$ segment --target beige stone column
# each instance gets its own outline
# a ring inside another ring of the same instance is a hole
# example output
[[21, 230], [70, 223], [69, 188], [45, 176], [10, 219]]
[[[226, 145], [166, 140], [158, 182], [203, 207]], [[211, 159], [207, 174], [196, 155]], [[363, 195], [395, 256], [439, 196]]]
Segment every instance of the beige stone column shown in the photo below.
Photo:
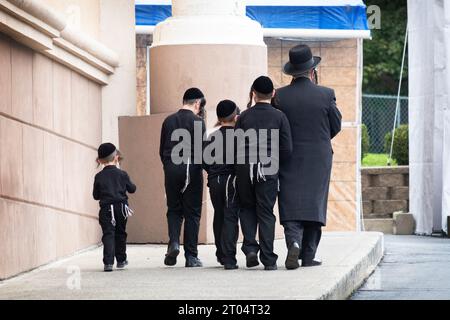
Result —
[[210, 128], [215, 122], [215, 107], [219, 101], [227, 98], [234, 100], [242, 107], [246, 105], [251, 84], [256, 77], [267, 73], [267, 49], [263, 39], [263, 33], [260, 25], [245, 16], [245, 6], [242, 1], [232, 0], [211, 1], [207, 0], [173, 0], [173, 17], [168, 19], [157, 26], [154, 33], [154, 41], [150, 51], [150, 62], [151, 114], [176, 111], [180, 106], [182, 96], [185, 90], [193, 86], [198, 87], [205, 92], [208, 103], [207, 108], [208, 114], [207, 123]]
[[[256, 77], [267, 74], [267, 48], [263, 40], [263, 32], [260, 25], [245, 16], [245, 5], [240, 0], [173, 0], [173, 16], [157, 26], [153, 36], [154, 41], [150, 51], [150, 93], [151, 97], [150, 116], [121, 118], [119, 125], [121, 147], [126, 156], [124, 167], [134, 177], [139, 187], [139, 192], [131, 198], [131, 203], [137, 213], [128, 223], [129, 242], [142, 243], [162, 243], [167, 242], [166, 204], [163, 172], [158, 152], [161, 124], [169, 113], [175, 112], [181, 107], [183, 94], [189, 87], [198, 87], [205, 93], [207, 101], [207, 124], [210, 130], [216, 121], [216, 105], [222, 99], [233, 99], [243, 108], [247, 103], [251, 84]], [[199, 243], [210, 243], [214, 241], [212, 230], [213, 211], [205, 183], [203, 208], [199, 239]]]

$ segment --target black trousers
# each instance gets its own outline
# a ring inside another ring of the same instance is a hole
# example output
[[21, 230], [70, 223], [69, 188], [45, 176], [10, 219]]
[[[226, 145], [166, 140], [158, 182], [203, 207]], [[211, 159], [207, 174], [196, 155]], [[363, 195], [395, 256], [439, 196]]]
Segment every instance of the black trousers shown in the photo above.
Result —
[[[198, 257], [198, 238], [201, 214], [203, 193], [203, 174], [201, 166], [197, 165], [189, 165], [189, 176], [187, 180], [187, 165], [164, 164], [165, 182], [165, 187], [168, 211], [167, 212], [168, 228], [170, 243], [180, 243], [180, 238], [181, 228], [184, 220], [184, 245], [185, 257]], [[189, 182], [186, 189], [184, 190], [187, 181]]]
[[214, 210], [213, 228], [215, 240], [217, 258], [225, 264], [237, 264], [236, 255], [236, 250], [239, 233], [239, 215], [238, 196], [235, 187], [235, 175], [221, 175], [208, 180], [208, 186], [210, 190], [210, 195]]
[[311, 262], [315, 257], [321, 238], [322, 232], [322, 224], [318, 222], [304, 221], [284, 221], [283, 224], [286, 242], [288, 249], [293, 242], [297, 242], [301, 247], [301, 251], [299, 259], [307, 262]]
[[120, 263], [125, 261], [127, 259], [126, 250], [126, 245], [127, 237], [126, 228], [127, 220], [124, 215], [125, 213], [122, 204], [114, 204], [114, 211], [115, 227], [112, 221], [112, 211], [110, 206], [101, 208], [99, 215], [99, 222], [101, 226], [103, 234], [102, 238], [103, 248], [103, 263], [106, 265], [114, 265], [114, 257]]
[[[273, 211], [278, 191], [278, 177], [274, 176], [258, 177], [256, 166], [252, 169], [253, 181], [250, 177], [250, 166], [246, 165], [236, 165], [237, 185], [241, 210], [240, 215], [241, 226], [244, 237], [244, 241], [242, 250], [246, 255], [251, 252], [260, 253], [261, 262], [266, 266], [272, 266], [276, 264], [278, 257], [274, 252], [274, 248], [275, 228], [276, 218]], [[259, 245], [256, 239], [257, 229], [259, 233]]]

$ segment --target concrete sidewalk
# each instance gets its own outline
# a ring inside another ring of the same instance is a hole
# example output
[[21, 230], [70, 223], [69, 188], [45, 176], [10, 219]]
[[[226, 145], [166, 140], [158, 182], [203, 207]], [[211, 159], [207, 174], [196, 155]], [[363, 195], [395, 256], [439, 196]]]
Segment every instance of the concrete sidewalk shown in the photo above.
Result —
[[[287, 271], [284, 267], [286, 252], [284, 241], [276, 241], [276, 251], [280, 257], [278, 263], [279, 271], [264, 271], [261, 266], [250, 270], [245, 268], [245, 256], [239, 251], [238, 259], [241, 269], [233, 271], [225, 271], [216, 263], [214, 246], [199, 246], [199, 255], [206, 267], [197, 269], [184, 269], [184, 258], [180, 256], [177, 266], [171, 268], [163, 266], [163, 259], [166, 247], [161, 245], [129, 246], [128, 251], [130, 266], [125, 270], [103, 273], [102, 268], [102, 248], [97, 248], [41, 268], [7, 281], [0, 282], [0, 299], [153, 299], [158, 300], [183, 299], [246, 299], [250, 300], [281, 299], [345, 299], [351, 295], [371, 273], [379, 262], [383, 254], [383, 235], [379, 233], [325, 233], [320, 247], [319, 256], [324, 262], [323, 266], [315, 268], [303, 268], [293, 271]], [[79, 282], [80, 289], [75, 288]]]

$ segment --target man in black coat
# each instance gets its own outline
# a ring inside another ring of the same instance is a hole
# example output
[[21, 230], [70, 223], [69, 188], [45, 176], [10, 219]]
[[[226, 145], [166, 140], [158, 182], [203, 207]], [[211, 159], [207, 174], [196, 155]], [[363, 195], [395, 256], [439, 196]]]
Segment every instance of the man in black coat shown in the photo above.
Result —
[[[242, 249], [247, 259], [247, 267], [254, 267], [259, 265], [257, 254], [260, 250], [260, 258], [266, 270], [276, 270], [278, 257], [273, 250], [274, 245], [275, 227], [276, 218], [273, 211], [278, 191], [278, 184], [279, 162], [284, 160], [290, 156], [292, 149], [291, 131], [289, 127], [289, 123], [285, 115], [270, 104], [275, 92], [272, 81], [267, 77], [259, 77], [252, 86], [252, 94], [256, 104], [242, 113], [237, 122], [235, 132], [238, 137], [236, 164], [237, 189], [240, 201], [241, 209], [240, 219], [244, 240]], [[239, 134], [246, 132], [248, 138], [239, 139]], [[257, 228], [259, 232], [259, 245], [256, 239]]]
[[326, 225], [327, 206], [333, 155], [331, 140], [340, 132], [342, 116], [337, 107], [334, 90], [317, 85], [318, 82], [316, 68], [321, 61], [321, 57], [313, 57], [311, 50], [307, 45], [299, 45], [290, 50], [289, 56], [290, 60], [284, 67], [284, 73], [293, 76], [293, 80], [290, 85], [277, 90], [275, 102], [278, 108], [285, 113], [290, 123], [293, 142], [293, 152], [291, 157], [280, 165], [280, 186], [279, 201], [280, 219], [284, 228], [288, 252], [286, 263], [287, 269], [295, 269], [299, 267], [299, 257], [302, 261], [302, 267], [319, 266], [321, 262], [314, 260], [321, 237], [321, 228]]
[[[169, 116], [162, 125], [160, 147], [160, 157], [163, 164], [165, 179], [165, 187], [168, 211], [167, 215], [169, 234], [169, 246], [164, 262], [168, 266], [176, 265], [179, 252], [180, 235], [182, 224], [184, 219], [184, 247], [186, 262], [185, 267], [202, 267], [202, 263], [198, 258], [198, 252], [197, 247], [202, 205], [203, 186], [202, 155], [204, 145], [203, 138], [206, 131], [205, 123], [200, 116], [204, 111], [206, 101], [202, 92], [196, 88], [190, 88], [183, 96], [183, 107], [177, 112]], [[187, 135], [187, 141], [174, 141], [172, 135], [178, 133]]]

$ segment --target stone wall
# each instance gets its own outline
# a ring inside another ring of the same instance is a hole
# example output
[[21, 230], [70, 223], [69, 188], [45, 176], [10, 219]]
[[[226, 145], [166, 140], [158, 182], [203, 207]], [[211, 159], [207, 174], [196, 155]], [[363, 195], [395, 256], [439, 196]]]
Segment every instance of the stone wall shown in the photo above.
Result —
[[101, 235], [98, 219], [98, 203], [92, 199], [92, 183], [97, 170], [95, 161], [98, 147], [102, 140], [118, 141], [118, 115], [134, 115], [136, 111], [135, 21], [134, 2], [127, 0], [1, 0], [0, 5], [0, 257], [0, 279], [8, 278], [99, 243]]
[[300, 44], [307, 44], [312, 48], [313, 54], [322, 57], [322, 61], [318, 68], [319, 84], [335, 89], [338, 107], [343, 116], [343, 130], [333, 141], [334, 156], [333, 169], [330, 190], [328, 210], [328, 231], [355, 231], [358, 227], [358, 199], [357, 194], [359, 157], [358, 144], [358, 115], [360, 103], [362, 62], [360, 51], [363, 45], [357, 40], [326, 41], [314, 42], [310, 41], [305, 42], [268, 38], [264, 39], [268, 47], [268, 60], [269, 74], [277, 87], [287, 86], [293, 79], [283, 73], [282, 69], [289, 56], [289, 50], [293, 47]]
[[91, 197], [93, 176], [96, 172], [96, 148], [101, 140], [102, 113], [101, 86], [64, 66], [16, 42], [0, 33], [0, 218], [0, 280], [70, 254], [78, 250], [99, 242], [98, 205]]
[[389, 219], [393, 218], [393, 213], [400, 211], [408, 212], [409, 208], [409, 167], [403, 167], [366, 168], [361, 170], [363, 206], [364, 219]]

